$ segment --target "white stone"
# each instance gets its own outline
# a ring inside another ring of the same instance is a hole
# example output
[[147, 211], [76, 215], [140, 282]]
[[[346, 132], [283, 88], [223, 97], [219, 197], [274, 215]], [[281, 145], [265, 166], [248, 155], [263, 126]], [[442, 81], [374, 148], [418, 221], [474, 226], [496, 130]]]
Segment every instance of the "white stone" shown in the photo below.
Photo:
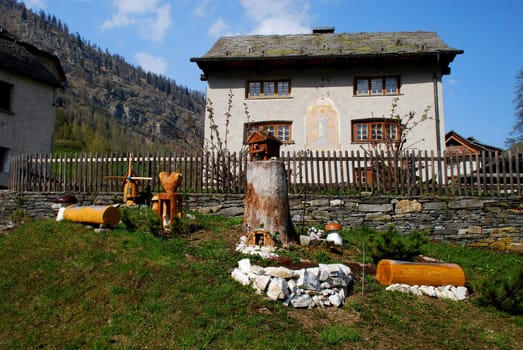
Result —
[[264, 269], [264, 268], [258, 265], [251, 265], [251, 273], [258, 274], [256, 275], [261, 275], [265, 274]]
[[265, 267], [264, 269], [266, 274], [271, 276], [278, 277], [286, 279], [294, 278], [296, 276], [296, 272], [295, 271], [285, 267], [280, 266], [278, 267]]
[[248, 285], [250, 284], [250, 280], [248, 276], [240, 271], [238, 268], [236, 268], [232, 271], [231, 275], [233, 279], [237, 281], [243, 285]]
[[329, 296], [329, 300], [332, 305], [336, 307], [340, 307], [343, 303], [343, 300], [339, 294], [333, 294]]
[[322, 282], [320, 285], [320, 289], [325, 290], [323, 289], [328, 289], [332, 288], [331, 284], [328, 282]]
[[329, 269], [325, 268], [320, 264], [319, 274], [318, 279], [323, 282], [327, 280], [330, 277], [331, 273]]
[[299, 294], [301, 293], [298, 287], [297, 286], [296, 281], [293, 279], [291, 279], [287, 281], [289, 290], [290, 290], [291, 294]]
[[290, 295], [289, 290], [287, 282], [285, 279], [276, 277], [277, 278], [272, 278], [267, 289], [267, 296], [272, 300], [285, 299]]
[[296, 298], [291, 299], [291, 305], [296, 308], [309, 308], [314, 306], [314, 302], [312, 300], [311, 296], [307, 294], [303, 294], [301, 295], [294, 297]]
[[300, 235], [300, 245], [304, 246], [308, 246], [310, 245], [311, 237], [306, 235]]
[[330, 206], [343, 206], [345, 204], [343, 200], [339, 199], [332, 199], [334, 200], [330, 200]]
[[321, 297], [319, 295], [315, 295], [311, 297], [314, 304], [315, 305], [322, 308], [325, 306], [323, 301]]
[[418, 296], [422, 295], [421, 291], [419, 290], [419, 286], [417, 285], [413, 285], [409, 287], [409, 292], [412, 294], [418, 295]]
[[467, 288], [463, 286], [458, 286], [460, 287], [453, 287], [452, 290], [458, 301], [459, 300], [465, 300], [468, 296], [468, 290]]
[[271, 277], [266, 275], [256, 275], [253, 281], [253, 286], [256, 290], [260, 292], [264, 292], [269, 284], [271, 279]]
[[433, 297], [436, 297], [436, 292], [434, 287], [432, 286], [427, 286], [423, 285], [419, 287], [419, 290], [425, 295]]
[[245, 274], [247, 274], [251, 272], [251, 264], [249, 259], [243, 259], [238, 262], [238, 267], [241, 272]]
[[304, 271], [303, 278], [303, 285], [299, 287], [302, 287], [300, 288], [316, 291], [320, 290], [320, 284], [316, 274], [312, 271], [313, 272], [309, 271], [314, 269], [307, 269]]

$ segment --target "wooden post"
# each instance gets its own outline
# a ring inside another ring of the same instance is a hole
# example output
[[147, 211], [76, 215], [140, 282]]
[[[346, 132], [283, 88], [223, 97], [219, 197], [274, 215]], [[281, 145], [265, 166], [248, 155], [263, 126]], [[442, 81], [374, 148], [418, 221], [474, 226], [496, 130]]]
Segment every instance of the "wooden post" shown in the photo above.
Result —
[[257, 161], [252, 161], [247, 164], [246, 174], [247, 182], [244, 210], [244, 232], [249, 232], [256, 229], [262, 228], [272, 233], [278, 232], [281, 243], [286, 245], [296, 240], [294, 227], [290, 218], [286, 174], [283, 162], [274, 158], [273, 160]]

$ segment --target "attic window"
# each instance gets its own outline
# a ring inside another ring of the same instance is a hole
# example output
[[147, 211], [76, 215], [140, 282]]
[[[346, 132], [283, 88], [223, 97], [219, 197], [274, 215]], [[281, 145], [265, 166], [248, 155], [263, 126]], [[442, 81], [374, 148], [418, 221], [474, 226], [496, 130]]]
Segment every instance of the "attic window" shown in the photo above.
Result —
[[0, 110], [11, 111], [11, 96], [13, 85], [2, 81], [0, 81]]

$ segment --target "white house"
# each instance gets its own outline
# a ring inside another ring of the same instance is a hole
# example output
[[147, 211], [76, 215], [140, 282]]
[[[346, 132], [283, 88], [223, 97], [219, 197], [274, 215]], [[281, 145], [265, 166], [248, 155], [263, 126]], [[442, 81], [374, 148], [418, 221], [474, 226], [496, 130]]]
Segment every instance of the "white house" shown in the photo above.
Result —
[[8, 33], [0, 27], [0, 188], [5, 188], [8, 184], [10, 158], [22, 153], [50, 152], [52, 148], [52, 141], [55, 123], [55, 112], [56, 90], [61, 87], [66, 78], [59, 60], [56, 56], [41, 50], [32, 45], [18, 41], [16, 37]]
[[312, 34], [231, 36], [220, 38], [204, 56], [191, 58], [202, 71], [201, 79], [208, 82], [207, 99], [212, 105], [212, 113], [208, 108], [205, 120], [205, 134], [208, 147], [212, 146], [210, 134], [213, 122], [228, 150], [235, 151], [242, 149], [250, 132], [261, 127], [283, 142], [281, 151], [322, 150], [359, 150], [372, 142], [378, 143], [387, 136], [392, 139], [396, 138], [398, 123], [390, 118], [393, 101], [397, 99], [396, 113], [402, 116], [413, 111], [418, 119], [428, 107], [428, 120], [419, 124], [409, 133], [405, 148], [443, 153], [445, 143], [442, 76], [450, 73], [450, 63], [464, 51], [447, 46], [435, 32], [335, 33], [332, 27], [314, 29]]

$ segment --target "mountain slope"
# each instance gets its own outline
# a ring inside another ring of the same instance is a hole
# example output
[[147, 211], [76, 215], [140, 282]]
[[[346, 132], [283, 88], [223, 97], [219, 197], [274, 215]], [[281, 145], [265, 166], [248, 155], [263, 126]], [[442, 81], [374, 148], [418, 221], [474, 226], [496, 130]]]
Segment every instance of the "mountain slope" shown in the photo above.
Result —
[[0, 25], [20, 39], [58, 56], [67, 76], [67, 82], [64, 90], [58, 94], [60, 106], [57, 110], [57, 126], [55, 132], [55, 149], [68, 149], [78, 151], [104, 152], [108, 151], [123, 152], [137, 150], [155, 151], [159, 150], [182, 151], [201, 149], [203, 141], [203, 122], [205, 106], [205, 99], [202, 93], [177, 84], [174, 80], [149, 72], [128, 63], [119, 55], [110, 53], [85, 40], [78, 33], [70, 34], [66, 24], [53, 16], [41, 11], [37, 14], [15, 0], [0, 0]]

